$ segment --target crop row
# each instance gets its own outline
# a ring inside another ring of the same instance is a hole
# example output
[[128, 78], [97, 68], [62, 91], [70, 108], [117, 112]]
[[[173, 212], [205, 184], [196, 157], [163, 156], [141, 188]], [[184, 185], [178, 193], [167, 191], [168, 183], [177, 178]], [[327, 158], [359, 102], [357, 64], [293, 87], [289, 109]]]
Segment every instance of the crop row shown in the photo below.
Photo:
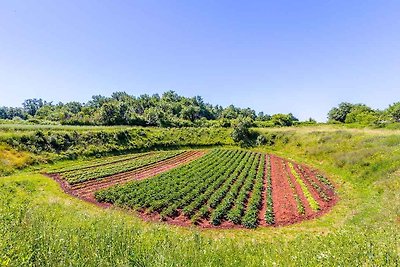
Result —
[[164, 153], [162, 152], [147, 152], [145, 153], [138, 153], [126, 155], [122, 155], [106, 157], [99, 158], [77, 162], [75, 161], [72, 166], [58, 167], [49, 170], [48, 173], [57, 173], [59, 174], [73, 171], [96, 167], [101, 166], [103, 166], [116, 163], [118, 162], [130, 160], [141, 157], [151, 154]]
[[295, 169], [292, 163], [290, 162], [288, 162], [289, 167], [291, 171], [291, 172], [295, 178], [297, 183], [299, 184], [310, 206], [313, 211], [317, 211], [321, 208], [320, 207], [318, 203], [314, 198], [308, 189], [306, 185], [303, 181], [300, 176]]
[[275, 219], [273, 205], [272, 190], [272, 186], [271, 167], [270, 156], [267, 156], [268, 160], [267, 161], [268, 165], [267, 165], [265, 173], [266, 177], [266, 187], [265, 191], [266, 198], [266, 202], [265, 221], [269, 224], [273, 224], [275, 223]]
[[259, 222], [259, 217], [258, 215], [262, 205], [262, 197], [264, 181], [265, 160], [265, 156], [262, 156], [259, 165], [257, 169], [256, 180], [254, 186], [254, 190], [252, 191], [252, 195], [247, 205], [246, 213], [243, 218], [243, 225], [248, 228], [256, 228]]
[[[231, 184], [236, 177], [235, 173], [240, 167], [239, 163], [243, 160], [247, 160], [250, 154], [246, 153], [242, 153], [239, 157], [237, 157], [235, 161], [227, 170], [225, 174], [218, 179], [211, 185], [209, 186], [203, 194], [199, 196], [192, 202], [183, 209], [183, 214], [188, 217], [191, 218], [193, 223], [198, 222], [196, 221], [201, 218], [199, 216], [195, 217], [195, 212], [203, 206], [217, 190], [225, 185]], [[227, 180], [225, 176], [230, 176]], [[208, 213], [208, 207], [206, 211]]]
[[289, 184], [292, 191], [293, 197], [295, 199], [298, 213], [302, 215], [306, 214], [305, 213], [305, 209], [304, 205], [301, 200], [297, 192], [294, 184], [291, 179], [290, 175], [287, 169], [286, 162], [283, 160], [282, 159], [283, 171], [287, 178], [287, 180]]
[[64, 173], [62, 176], [70, 185], [75, 184], [91, 180], [99, 179], [115, 174], [129, 171], [170, 158], [176, 156], [183, 152], [179, 151], [170, 151], [166, 152], [162, 152], [154, 154], [149, 154], [145, 156], [115, 163], [103, 166], [99, 166], [91, 168], [75, 170]]
[[297, 165], [297, 167], [303, 176], [311, 185], [317, 192], [320, 198], [326, 202], [328, 202], [332, 199], [331, 198], [321, 187], [321, 186], [316, 183], [305, 171], [301, 165]]

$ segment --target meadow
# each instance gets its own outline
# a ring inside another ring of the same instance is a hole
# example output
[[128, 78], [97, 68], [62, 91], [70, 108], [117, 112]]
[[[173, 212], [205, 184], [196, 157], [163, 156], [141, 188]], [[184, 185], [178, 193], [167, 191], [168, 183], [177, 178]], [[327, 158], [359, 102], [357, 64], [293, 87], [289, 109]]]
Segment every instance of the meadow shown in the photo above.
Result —
[[[64, 193], [56, 182], [40, 173], [54, 167], [66, 167], [80, 161], [82, 156], [70, 160], [66, 157], [56, 158], [57, 152], [50, 146], [46, 152], [31, 151], [10, 140], [20, 140], [21, 136], [34, 136], [37, 130], [1, 131], [3, 153], [16, 162], [26, 155], [34, 160], [25, 164], [32, 167], [24, 168], [17, 164], [8, 171], [12, 175], [0, 177], [0, 265], [7, 266], [228, 266], [399, 266], [400, 262], [400, 137], [399, 131], [384, 129], [351, 129], [338, 126], [299, 127], [255, 129], [266, 137], [266, 144], [248, 150], [259, 153], [268, 153], [311, 166], [323, 172], [335, 185], [339, 200], [330, 212], [318, 218], [286, 226], [275, 227], [271, 226], [252, 229], [201, 229], [195, 226], [186, 227], [169, 225], [163, 222], [145, 222], [138, 217], [135, 212], [115, 207], [106, 209], [82, 201]], [[189, 147], [205, 146], [210, 139], [214, 141], [208, 146], [233, 146], [229, 131], [206, 129], [193, 140], [182, 131], [178, 136], [181, 143], [173, 141], [163, 143], [163, 148]], [[119, 149], [114, 150], [104, 142], [103, 150], [96, 153], [83, 153], [83, 157], [91, 157], [97, 154], [152, 149], [157, 146], [132, 147], [133, 139], [125, 144], [113, 144]], [[80, 136], [92, 135], [89, 128], [79, 132]], [[66, 131], [62, 128], [49, 134]], [[120, 130], [111, 129], [113, 136]], [[57, 163], [49, 165], [49, 159]], [[142, 137], [141, 144], [146, 143]]]

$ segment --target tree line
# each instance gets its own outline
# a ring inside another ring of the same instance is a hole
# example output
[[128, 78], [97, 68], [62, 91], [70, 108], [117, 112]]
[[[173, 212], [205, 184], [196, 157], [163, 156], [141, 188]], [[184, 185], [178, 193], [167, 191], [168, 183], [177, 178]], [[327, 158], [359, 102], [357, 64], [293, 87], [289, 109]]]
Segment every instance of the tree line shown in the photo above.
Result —
[[[144, 126], [173, 127], [230, 127], [244, 120], [253, 127], [288, 126], [299, 124], [315, 124], [316, 120], [310, 119], [301, 123], [292, 113], [268, 115], [263, 112], [256, 113], [252, 108], [240, 108], [232, 105], [224, 107], [207, 103], [200, 96], [190, 97], [179, 96], [175, 91], [168, 91], [160, 95], [156, 94], [152, 95], [144, 94], [137, 97], [130, 95], [125, 92], [115, 92], [109, 97], [98, 95], [92, 96], [91, 100], [85, 103], [75, 101], [64, 103], [60, 102], [55, 104], [41, 99], [28, 99], [23, 102], [21, 107], [0, 107], [0, 119], [13, 120], [22, 120], [34, 123], [53, 123], [69, 125], [121, 125]], [[355, 104], [344, 102], [328, 111], [328, 123], [356, 124], [374, 126], [380, 126], [395, 122], [400, 122], [400, 102], [396, 102], [383, 110], [374, 109], [364, 104]]]
[[21, 107], [0, 107], [0, 119], [17, 120], [26, 120], [35, 123], [59, 123], [67, 125], [125, 125], [171, 127], [190, 127], [194, 126], [205, 127], [215, 126], [220, 127], [230, 127], [237, 121], [243, 119], [250, 120], [256, 126], [289, 126], [297, 123], [298, 119], [291, 114], [279, 114], [269, 115], [262, 112], [256, 113], [252, 108], [240, 108], [233, 105], [224, 108], [219, 105], [213, 105], [205, 103], [201, 96], [189, 97], [180, 96], [175, 91], [167, 91], [161, 95], [155, 94], [150, 96], [146, 94], [136, 97], [123, 92], [115, 92], [109, 97], [98, 95], [92, 96], [91, 100], [85, 103], [73, 101], [66, 103], [59, 102], [55, 104], [41, 99], [28, 99], [23, 102]]
[[381, 126], [386, 124], [400, 122], [400, 102], [393, 103], [383, 110], [373, 109], [364, 104], [354, 104], [345, 102], [341, 102], [338, 106], [331, 109], [328, 114], [328, 118], [330, 123], [335, 123], [356, 124], [374, 126]]

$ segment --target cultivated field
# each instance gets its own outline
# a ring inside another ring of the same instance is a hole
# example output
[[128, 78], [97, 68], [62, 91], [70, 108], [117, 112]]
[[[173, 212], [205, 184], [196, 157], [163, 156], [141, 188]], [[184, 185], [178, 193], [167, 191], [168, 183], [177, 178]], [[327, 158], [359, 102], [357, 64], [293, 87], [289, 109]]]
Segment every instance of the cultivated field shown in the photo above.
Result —
[[175, 167], [189, 162], [203, 155], [205, 151], [169, 151], [165, 152], [153, 152], [123, 156], [108, 157], [102, 159], [84, 162], [75, 166], [52, 170], [46, 174], [55, 179], [67, 193], [73, 195], [90, 202], [95, 202], [94, 197], [94, 192], [111, 186], [128, 182], [134, 180], [139, 180], [153, 176], [171, 169]]
[[187, 226], [192, 224], [207, 228], [213, 227], [224, 228], [240, 227], [253, 228], [271, 225], [285, 225], [316, 217], [328, 211], [337, 200], [332, 183], [323, 175], [308, 167], [273, 155], [240, 150], [215, 149], [208, 152], [204, 150], [153, 152], [110, 157], [82, 162], [73, 166], [58, 168], [48, 171], [48, 175], [60, 183], [64, 191], [81, 199], [106, 206], [114, 204], [136, 210], [144, 220], [161, 220], [173, 224]]
[[130, 183], [123, 186], [113, 187], [96, 193], [96, 199], [101, 202], [106, 202], [136, 209], [143, 218], [154, 220], [163, 220], [173, 224], [182, 225], [196, 224], [202, 227], [211, 227], [228, 228], [242, 226], [249, 228], [271, 225], [286, 225], [309, 218], [313, 218], [327, 211], [336, 201], [333, 185], [326, 177], [307, 167], [272, 155], [238, 150], [215, 150], [190, 164], [184, 166], [143, 181]]

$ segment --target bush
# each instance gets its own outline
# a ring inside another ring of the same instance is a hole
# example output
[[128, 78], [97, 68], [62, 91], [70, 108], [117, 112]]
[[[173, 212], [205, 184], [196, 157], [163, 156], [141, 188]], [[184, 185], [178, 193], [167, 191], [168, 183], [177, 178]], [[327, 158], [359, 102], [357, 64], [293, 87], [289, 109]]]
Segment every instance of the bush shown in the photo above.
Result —
[[254, 133], [249, 129], [252, 125], [252, 121], [248, 119], [243, 119], [238, 122], [238, 123], [234, 128], [232, 132], [231, 136], [235, 143], [237, 143], [241, 146], [243, 147], [247, 147], [252, 145], [252, 139], [254, 135]]

